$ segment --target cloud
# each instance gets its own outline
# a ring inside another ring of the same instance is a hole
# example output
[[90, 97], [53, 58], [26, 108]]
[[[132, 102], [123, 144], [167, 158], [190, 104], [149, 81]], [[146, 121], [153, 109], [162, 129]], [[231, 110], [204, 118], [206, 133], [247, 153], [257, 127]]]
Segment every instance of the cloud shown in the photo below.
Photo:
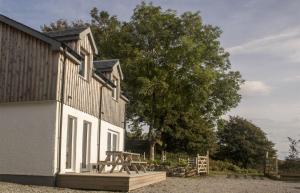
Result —
[[264, 82], [260, 81], [245, 81], [245, 82], [241, 87], [241, 94], [244, 96], [263, 96], [268, 95], [271, 91], [271, 87], [265, 84]]
[[294, 29], [290, 29], [283, 32], [256, 39], [236, 46], [228, 48], [227, 50], [231, 55], [254, 54], [263, 54], [281, 58], [289, 62], [298, 63], [300, 62], [300, 31], [299, 27]]
[[300, 82], [300, 75], [295, 75], [297, 76], [288, 77], [283, 80], [283, 82], [291, 83], [292, 82]]

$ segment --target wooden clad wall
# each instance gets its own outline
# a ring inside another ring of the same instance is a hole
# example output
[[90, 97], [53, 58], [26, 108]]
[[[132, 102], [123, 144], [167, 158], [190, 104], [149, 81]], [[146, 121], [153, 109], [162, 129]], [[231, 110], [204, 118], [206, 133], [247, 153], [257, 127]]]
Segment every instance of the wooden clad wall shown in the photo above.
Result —
[[[123, 99], [120, 98], [120, 89], [118, 94], [117, 92], [117, 100], [115, 100], [112, 98], [112, 94], [111, 90], [105, 89], [105, 91], [103, 93], [103, 112], [104, 112], [103, 116], [103, 120], [110, 122], [118, 123], [123, 124], [122, 127], [124, 126], [125, 107], [126, 103]], [[118, 79], [118, 88], [121, 88], [121, 80], [116, 64], [113, 69], [112, 74], [111, 72], [108, 77], [108, 74], [107, 77], [113, 78], [114, 77]]]
[[120, 127], [124, 127], [125, 105], [126, 104], [124, 100], [120, 98], [116, 101], [112, 98], [111, 90], [107, 89], [104, 89], [103, 94], [102, 113], [103, 111], [102, 118], [103, 120], [114, 124]]
[[[75, 48], [84, 49], [89, 55], [88, 77], [89, 78], [85, 79], [79, 75], [79, 65], [77, 65], [72, 61], [68, 59], [66, 63], [65, 97], [64, 102], [67, 105], [99, 118], [100, 90], [102, 85], [99, 81], [92, 77], [92, 68], [93, 54], [91, 45], [87, 36], [84, 40], [79, 40], [75, 46], [74, 43], [70, 42], [67, 44]], [[120, 98], [117, 102], [112, 98], [112, 94], [110, 89], [103, 87], [102, 112], [102, 119], [117, 126], [122, 127], [124, 126], [125, 101]], [[58, 81], [58, 88], [57, 97], [60, 101], [60, 89], [62, 73], [63, 61], [63, 55], [60, 56], [59, 71], [60, 75]]]
[[55, 100], [56, 94], [58, 53], [52, 51], [49, 45], [27, 34], [0, 22], [0, 103], [15, 102], [50, 100]]

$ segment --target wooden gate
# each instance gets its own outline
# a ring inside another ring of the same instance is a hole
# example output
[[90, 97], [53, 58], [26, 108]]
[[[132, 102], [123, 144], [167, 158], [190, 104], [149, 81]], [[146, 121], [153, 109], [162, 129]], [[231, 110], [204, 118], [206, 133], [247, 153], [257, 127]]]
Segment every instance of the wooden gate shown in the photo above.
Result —
[[197, 155], [196, 161], [196, 165], [198, 174], [209, 174], [209, 153], [208, 151], [206, 156], [201, 156]]
[[277, 157], [270, 157], [267, 151], [266, 154], [265, 163], [264, 174], [270, 176], [274, 176], [278, 175], [278, 162]]

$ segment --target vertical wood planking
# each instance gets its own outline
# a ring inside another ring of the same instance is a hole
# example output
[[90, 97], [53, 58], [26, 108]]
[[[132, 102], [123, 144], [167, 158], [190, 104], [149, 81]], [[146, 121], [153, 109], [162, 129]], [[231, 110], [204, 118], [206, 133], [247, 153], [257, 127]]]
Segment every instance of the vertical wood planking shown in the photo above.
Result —
[[56, 83], [57, 73], [52, 73], [51, 70], [57, 68], [57, 59], [55, 62], [54, 53], [55, 52], [50, 50], [50, 45], [27, 34], [9, 26], [3, 23], [0, 23], [0, 95], [0, 103], [30, 101], [51, 100], [55, 100], [56, 86], [53, 90], [48, 87], [52, 87], [52, 82]]

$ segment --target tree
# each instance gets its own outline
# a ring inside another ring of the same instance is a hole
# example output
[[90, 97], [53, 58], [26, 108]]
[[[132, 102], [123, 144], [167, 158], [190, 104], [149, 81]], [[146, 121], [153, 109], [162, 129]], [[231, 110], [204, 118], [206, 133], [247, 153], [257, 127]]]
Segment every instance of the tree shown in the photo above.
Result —
[[269, 152], [270, 157], [275, 156], [276, 152], [273, 147], [275, 147], [273, 143], [267, 139], [266, 134], [258, 127], [249, 121], [243, 118], [239, 117], [230, 117], [228, 121], [223, 120], [219, 122], [217, 134], [219, 142], [219, 147], [218, 158], [224, 160], [226, 159], [234, 163], [239, 166], [246, 168], [252, 167], [257, 167], [262, 166], [263, 162], [265, 159], [266, 152]]
[[154, 148], [156, 143], [161, 140], [163, 135], [167, 135], [172, 136], [184, 133], [187, 142], [192, 141], [191, 145], [185, 144], [186, 147], [198, 143], [201, 136], [199, 134], [208, 129], [212, 130], [213, 122], [230, 109], [238, 104], [240, 97], [238, 93], [239, 87], [242, 81], [239, 72], [230, 71], [229, 55], [220, 45], [219, 39], [221, 32], [219, 28], [203, 24], [202, 20], [198, 12], [196, 13], [187, 12], [179, 16], [172, 10], [168, 10], [164, 11], [159, 7], [143, 3], [137, 6], [130, 21], [124, 25], [123, 30], [129, 35], [126, 44], [134, 54], [128, 57], [123, 62], [127, 76], [125, 83], [125, 89], [128, 93], [131, 102], [128, 111], [130, 116], [133, 121], [144, 122], [149, 125], [150, 158], [154, 159]]
[[67, 20], [63, 19], [59, 19], [58, 21], [52, 22], [48, 25], [44, 24], [45, 25], [41, 26], [41, 30], [44, 32], [57, 31], [68, 29], [76, 27], [87, 27], [91, 24], [85, 22], [81, 20], [71, 21], [73, 22], [68, 22]]
[[298, 140], [288, 137], [289, 143], [290, 143], [289, 146], [289, 154], [287, 158], [289, 160], [294, 160], [298, 158], [299, 152], [297, 145], [298, 147], [298, 143], [300, 143], [300, 140]]
[[[90, 25], [95, 37], [100, 55], [97, 59], [120, 58], [125, 79], [122, 85], [130, 101], [127, 110], [127, 117], [135, 124], [146, 124], [150, 127], [148, 134], [150, 159], [154, 159], [155, 145], [159, 142], [171, 147], [170, 141], [175, 141], [180, 137], [186, 151], [196, 152], [202, 151], [200, 147], [212, 148], [214, 139], [213, 128], [216, 121], [225, 113], [239, 103], [241, 97], [238, 93], [242, 80], [239, 72], [230, 70], [229, 54], [221, 46], [219, 40], [222, 31], [217, 27], [204, 24], [198, 12], [194, 13], [188, 12], [179, 15], [173, 10], [162, 10], [161, 7], [143, 2], [136, 7], [131, 18], [128, 22], [119, 22], [116, 16], [110, 16], [106, 11], [99, 12], [95, 7], [91, 12], [92, 19]], [[50, 26], [49, 28], [57, 29], [56, 25]]]

